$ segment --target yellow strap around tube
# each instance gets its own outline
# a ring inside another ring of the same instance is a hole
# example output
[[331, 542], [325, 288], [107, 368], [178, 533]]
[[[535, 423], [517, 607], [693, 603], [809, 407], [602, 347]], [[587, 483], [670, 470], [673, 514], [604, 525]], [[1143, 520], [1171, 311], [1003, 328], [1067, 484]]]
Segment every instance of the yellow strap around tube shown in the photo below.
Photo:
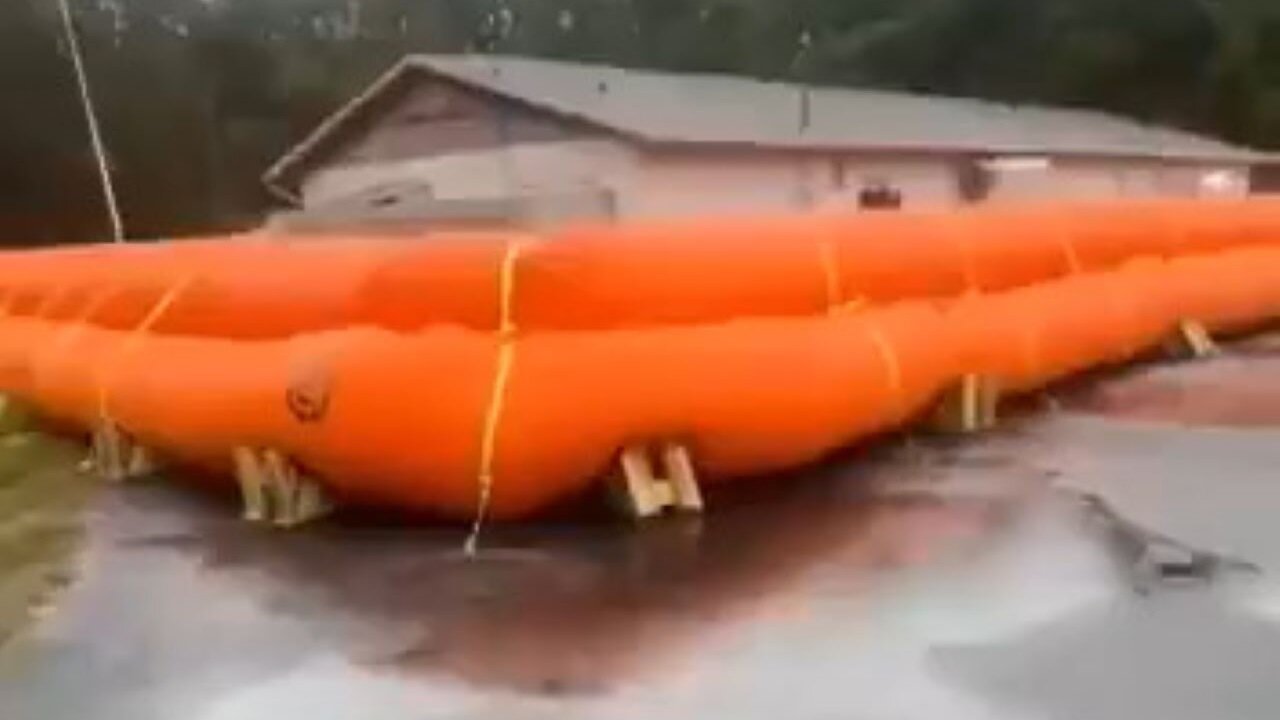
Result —
[[478, 494], [476, 514], [464, 548], [469, 557], [477, 553], [480, 535], [490, 507], [494, 482], [494, 465], [497, 448], [497, 435], [501, 424], [509, 382], [515, 358], [516, 326], [514, 316], [515, 285], [517, 264], [525, 245], [524, 241], [513, 241], [507, 245], [502, 262], [499, 280], [499, 306], [498, 347], [493, 381], [481, 436], [477, 482]]
[[1083, 270], [1078, 254], [1076, 250], [1074, 240], [1069, 231], [1060, 226], [1055, 234], [1058, 239], [1068, 267], [1069, 274], [1074, 275], [1079, 275]]
[[89, 324], [94, 314], [100, 309], [114, 296], [120, 292], [118, 288], [104, 290], [90, 300], [81, 310], [73, 320], [65, 325], [54, 339], [52, 343], [54, 349], [59, 349], [71, 343]]
[[171, 285], [124, 341], [119, 349], [106, 364], [99, 375], [98, 389], [99, 403], [99, 417], [105, 420], [109, 418], [109, 389], [112, 375], [121, 361], [138, 348], [154, 326], [179, 298], [184, 291], [192, 284], [194, 277], [189, 275]]
[[903, 413], [903, 383], [901, 366], [898, 354], [889, 339], [875, 322], [868, 320], [866, 325], [868, 333], [880, 356], [885, 368], [888, 386], [892, 396], [894, 413]]

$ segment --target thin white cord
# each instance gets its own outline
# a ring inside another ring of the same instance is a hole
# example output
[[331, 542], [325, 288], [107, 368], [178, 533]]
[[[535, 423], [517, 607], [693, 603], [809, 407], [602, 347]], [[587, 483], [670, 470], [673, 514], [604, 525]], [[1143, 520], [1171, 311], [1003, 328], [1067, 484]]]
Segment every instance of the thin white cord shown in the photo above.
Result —
[[97, 165], [110, 222], [113, 240], [118, 243], [124, 242], [125, 236], [119, 208], [95, 109], [93, 104], [78, 37], [67, 0], [58, 0], [65, 37], [69, 47], [79, 91], [81, 103], [85, 114], [91, 142]]

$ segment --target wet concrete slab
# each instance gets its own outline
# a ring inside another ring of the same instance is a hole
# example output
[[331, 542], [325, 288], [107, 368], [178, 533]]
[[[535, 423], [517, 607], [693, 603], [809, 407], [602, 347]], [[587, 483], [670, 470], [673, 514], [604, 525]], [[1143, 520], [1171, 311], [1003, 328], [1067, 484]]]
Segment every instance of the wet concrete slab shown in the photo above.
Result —
[[[224, 503], [161, 482], [114, 488], [100, 494], [90, 510], [80, 576], [49, 617], [0, 650], [0, 718], [375, 718], [938, 718], [1206, 718], [1273, 717], [1280, 706], [1280, 688], [1269, 681], [1279, 652], [1280, 588], [1272, 578], [1280, 531], [1268, 527], [1280, 500], [1267, 476], [1280, 457], [1274, 430], [1262, 422], [1236, 423], [1173, 411], [1138, 416], [1077, 395], [1063, 412], [1022, 417], [1000, 432], [966, 442], [892, 441], [718, 504], [706, 519], [676, 518], [639, 529], [597, 518], [491, 530], [478, 560], [460, 553], [465, 528], [393, 526], [352, 519], [285, 534], [242, 525]], [[1081, 513], [1076, 490], [1102, 493], [1138, 522], [1256, 560], [1265, 572], [1139, 597], [1119, 574], [1109, 548]], [[1257, 383], [1280, 385], [1280, 363], [1262, 355], [1159, 369], [1161, 382], [1220, 373], [1221, 383], [1243, 382], [1220, 362], [1245, 363]], [[1107, 392], [1131, 392], [1150, 377], [1135, 372], [1104, 381]]]
[[1233, 609], [1230, 599], [1210, 593], [1174, 592], [1135, 602], [1109, 602], [1073, 613], [1014, 641], [973, 648], [946, 647], [938, 652], [938, 663], [976, 691], [1034, 717], [1128, 720], [1136, 718], [1273, 718], [1280, 698], [1274, 684], [1276, 667], [1280, 667], [1280, 628], [1273, 622]]

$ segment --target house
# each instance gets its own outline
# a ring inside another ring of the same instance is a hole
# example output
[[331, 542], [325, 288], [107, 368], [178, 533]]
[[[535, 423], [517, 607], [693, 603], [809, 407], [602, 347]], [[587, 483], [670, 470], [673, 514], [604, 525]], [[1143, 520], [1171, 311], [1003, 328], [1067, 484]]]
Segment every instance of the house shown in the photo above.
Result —
[[992, 199], [1051, 197], [1174, 196], [1247, 193], [1249, 168], [1263, 156], [1253, 151], [1177, 130], [1151, 126], [1104, 113], [879, 91], [805, 86], [723, 75], [666, 73], [515, 57], [418, 55], [407, 57], [275, 163], [265, 175], [267, 186], [296, 206], [278, 220], [299, 227], [383, 221], [422, 223], [535, 223], [573, 217], [626, 217], [872, 206], [950, 206]]

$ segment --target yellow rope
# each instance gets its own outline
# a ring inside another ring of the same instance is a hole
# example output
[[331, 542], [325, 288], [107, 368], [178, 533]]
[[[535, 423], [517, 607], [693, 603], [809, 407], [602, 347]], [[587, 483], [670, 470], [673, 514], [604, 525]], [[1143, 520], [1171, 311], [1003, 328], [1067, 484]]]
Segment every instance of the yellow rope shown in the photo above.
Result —
[[876, 323], [868, 320], [866, 325], [868, 333], [880, 356], [885, 367], [888, 385], [893, 397], [893, 408], [895, 413], [900, 413], [903, 409], [903, 387], [901, 366], [898, 355], [892, 344]]
[[99, 294], [88, 302], [77, 316], [62, 329], [52, 342], [53, 349], [57, 350], [69, 344], [87, 327], [92, 316], [110, 299], [119, 292], [119, 288], [107, 290]]
[[507, 245], [501, 267], [499, 282], [500, 316], [498, 330], [498, 349], [491, 392], [482, 430], [477, 481], [478, 492], [477, 511], [464, 546], [466, 555], [474, 557], [478, 549], [480, 536], [491, 505], [498, 432], [503, 414], [510, 377], [515, 358], [516, 327], [514, 317], [514, 295], [517, 263], [524, 247], [524, 241], [513, 241]]
[[1070, 275], [1079, 275], [1083, 271], [1073, 239], [1069, 232], [1060, 227], [1056, 234], [1065, 257]]
[[98, 392], [100, 419], [110, 420], [108, 409], [110, 377], [125, 358], [137, 349], [153, 327], [191, 284], [195, 277], [188, 275], [172, 285], [150, 310], [140, 323], [132, 330], [120, 348], [105, 366], [99, 375]]

